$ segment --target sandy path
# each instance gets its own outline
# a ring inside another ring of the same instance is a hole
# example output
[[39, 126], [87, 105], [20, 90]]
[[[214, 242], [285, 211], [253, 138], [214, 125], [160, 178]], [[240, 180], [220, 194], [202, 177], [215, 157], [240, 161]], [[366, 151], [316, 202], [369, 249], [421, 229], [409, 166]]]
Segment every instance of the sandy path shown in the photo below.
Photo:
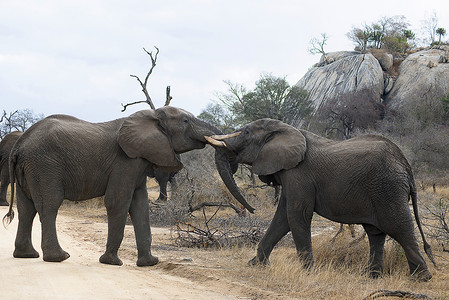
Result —
[[[32, 259], [17, 259], [12, 257], [17, 226], [17, 215], [14, 220], [6, 229], [1, 225], [0, 232], [0, 299], [6, 299], [146, 299], [243, 299], [230, 294], [226, 290], [218, 291], [183, 278], [172, 276], [151, 268], [139, 268], [127, 263], [120, 267], [106, 265], [98, 263], [98, 259], [104, 250], [89, 241], [77, 240], [65, 233], [72, 221], [69, 217], [59, 215], [57, 223], [60, 243], [64, 250], [72, 254], [69, 259], [61, 263], [54, 263], [44, 262], [42, 258]], [[42, 255], [40, 247], [40, 222], [36, 217], [33, 229], [33, 243], [36, 249]], [[0, 207], [0, 219], [7, 213], [7, 207]]]

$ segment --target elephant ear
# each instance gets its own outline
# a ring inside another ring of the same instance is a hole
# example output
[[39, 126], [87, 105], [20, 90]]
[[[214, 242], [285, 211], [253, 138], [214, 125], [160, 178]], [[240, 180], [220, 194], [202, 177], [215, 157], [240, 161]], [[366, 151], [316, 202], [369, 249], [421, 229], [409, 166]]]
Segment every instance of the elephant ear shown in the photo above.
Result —
[[273, 174], [283, 169], [290, 169], [296, 166], [304, 159], [306, 150], [306, 140], [303, 134], [298, 130], [291, 126], [279, 122], [276, 129], [267, 140], [261, 149], [252, 165], [254, 173], [258, 175], [268, 175]]
[[179, 171], [183, 166], [172, 148], [169, 138], [165, 133], [160, 125], [160, 120], [158, 119], [154, 110], [143, 110], [133, 114], [125, 119], [119, 131], [118, 138], [118, 143], [127, 156], [131, 158], [143, 158], [164, 170], [169, 171]]

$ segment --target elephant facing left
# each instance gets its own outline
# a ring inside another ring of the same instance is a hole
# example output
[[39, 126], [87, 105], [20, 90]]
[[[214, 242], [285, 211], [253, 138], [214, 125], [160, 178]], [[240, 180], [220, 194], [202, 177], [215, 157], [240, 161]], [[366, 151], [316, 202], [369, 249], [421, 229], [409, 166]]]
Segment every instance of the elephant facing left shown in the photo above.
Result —
[[[133, 224], [138, 252], [137, 266], [150, 266], [158, 263], [158, 258], [152, 255], [148, 196], [146, 188], [146, 176], [158, 168], [168, 172], [179, 171], [183, 166], [177, 155], [191, 150], [203, 148], [206, 142], [203, 137], [220, 131], [211, 125], [196, 118], [187, 111], [172, 107], [164, 107], [154, 110], [142, 110], [127, 117], [103, 123], [91, 123], [66, 115], [52, 115], [38, 122], [28, 129], [15, 144], [11, 152], [10, 161], [10, 175], [12, 190], [9, 211], [2, 221], [7, 224], [11, 221], [14, 215], [12, 208], [15, 182], [17, 191], [18, 227], [13, 256], [23, 258], [37, 258], [40, 254], [33, 248], [31, 237], [32, 224], [36, 214], [40, 217], [42, 232], [42, 243], [43, 261], [59, 262], [69, 258], [69, 254], [62, 249], [58, 241], [55, 222], [58, 210], [64, 199], [78, 201], [103, 196], [108, 218], [108, 232], [106, 250], [99, 260], [104, 264], [123, 265], [117, 253], [123, 238], [126, 219], [129, 212]], [[216, 160], [217, 168], [229, 169], [229, 161], [220, 158], [226, 156], [217, 149]], [[242, 197], [238, 200], [251, 211], [252, 207]], [[235, 190], [236, 186], [230, 186], [225, 182], [229, 189]]]

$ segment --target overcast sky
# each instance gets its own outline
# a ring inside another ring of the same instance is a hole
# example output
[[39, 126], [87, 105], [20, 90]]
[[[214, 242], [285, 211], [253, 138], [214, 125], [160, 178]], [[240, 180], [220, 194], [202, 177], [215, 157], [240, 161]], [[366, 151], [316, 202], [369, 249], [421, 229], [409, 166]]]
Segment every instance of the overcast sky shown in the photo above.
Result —
[[155, 52], [154, 45], [160, 48], [157, 64], [149, 81], [148, 88], [157, 108], [164, 103], [166, 86], [170, 84], [173, 98], [172, 105], [183, 108], [197, 115], [211, 102], [217, 100], [215, 93], [226, 91], [225, 79], [252, 88], [261, 73], [271, 73], [276, 76], [284, 76], [291, 85], [295, 84], [319, 58], [308, 53], [309, 41], [324, 32], [330, 36], [325, 51], [352, 50], [354, 46], [345, 35], [354, 26], [370, 24], [384, 16], [404, 15], [419, 37], [422, 22], [436, 11], [439, 26], [449, 31], [449, 3], [443, 0], [373, 1], [296, 1], [290, 0], [262, 1], [231, 0], [221, 1], [194, 0], [176, 1], [165, 0], [127, 1], [0, 0], [0, 110], [11, 111], [28, 108], [45, 115], [64, 113], [95, 122], [110, 120], [128, 115], [137, 110], [150, 108], [145, 104], [131, 106], [125, 113], [121, 113], [121, 103], [143, 100], [144, 96], [136, 80], [128, 75], [135, 74], [144, 79], [151, 62], [142, 48]]

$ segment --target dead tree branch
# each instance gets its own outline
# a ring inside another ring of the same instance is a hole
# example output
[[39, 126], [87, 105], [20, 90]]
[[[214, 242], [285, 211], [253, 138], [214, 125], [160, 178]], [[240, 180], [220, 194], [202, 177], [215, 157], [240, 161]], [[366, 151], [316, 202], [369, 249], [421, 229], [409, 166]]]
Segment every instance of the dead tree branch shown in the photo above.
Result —
[[442, 247], [444, 252], [449, 252], [449, 249], [445, 249], [448, 244], [449, 246], [449, 199], [445, 198], [441, 198], [435, 205], [424, 205], [424, 208], [427, 210], [428, 214], [422, 216], [423, 224], [428, 230], [428, 234], [431, 238], [436, 239], [440, 243]]
[[384, 290], [376, 290], [362, 300], [374, 299], [382, 297], [397, 297], [401, 298], [418, 299], [432, 299], [432, 298], [424, 294], [420, 294], [404, 291], [396, 290], [398, 291]]
[[172, 96], [170, 94], [170, 86], [167, 86], [166, 91], [166, 101], [164, 105], [165, 106], [169, 106], [170, 103], [172, 99]]
[[[256, 244], [261, 240], [263, 233], [259, 228], [255, 227], [245, 231], [225, 231], [217, 229], [211, 230], [208, 225], [206, 229], [202, 229], [189, 223], [178, 221], [175, 231], [178, 236], [174, 238], [175, 244], [181, 247], [198, 248], [215, 248], [226, 247], [241, 246], [251, 244]], [[209, 217], [208, 223], [211, 219]]]
[[245, 210], [240, 208], [231, 203], [211, 202], [204, 202], [192, 207], [189, 207], [189, 212], [193, 212], [201, 209], [205, 207], [229, 207], [233, 209], [236, 213], [240, 215]]
[[156, 52], [154, 56], [153, 57], [153, 53], [148, 51], [144, 48], [143, 49], [150, 57], [152, 65], [151, 66], [143, 82], [142, 81], [137, 75], [129, 75], [132, 77], [136, 78], [136, 79], [139, 83], [146, 98], [146, 100], [143, 100], [130, 103], [126, 104], [122, 104], [123, 110], [122, 108], [122, 112], [124, 112], [128, 106], [140, 103], [146, 103], [150, 105], [151, 109], [155, 109], [154, 105], [147, 89], [147, 86], [149, 78], [153, 71], [153, 70], [156, 66], [157, 59], [159, 52], [159, 48], [155, 46]]

